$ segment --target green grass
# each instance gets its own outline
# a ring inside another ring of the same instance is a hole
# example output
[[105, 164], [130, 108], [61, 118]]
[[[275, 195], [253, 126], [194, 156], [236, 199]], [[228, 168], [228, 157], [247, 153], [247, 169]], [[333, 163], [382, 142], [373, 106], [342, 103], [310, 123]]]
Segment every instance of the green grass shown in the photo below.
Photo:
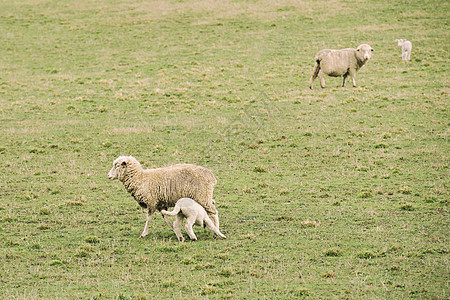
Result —
[[[443, 299], [449, 297], [448, 233], [449, 175], [449, 50], [448, 1], [150, 1], [5, 1], [0, 2], [0, 272], [0, 292], [5, 299], [81, 298], [86, 299], [141, 299], [166, 298], [285, 299], [300, 298], [323, 299]], [[145, 222], [145, 213], [117, 181], [109, 181], [106, 175], [118, 155], [134, 155], [147, 169], [183, 162], [204, 165], [213, 171], [218, 181], [214, 196], [220, 213], [221, 230], [229, 239], [216, 241], [207, 230], [195, 228], [199, 241], [180, 244], [158, 215], [152, 221], [148, 238], [138, 239]], [[372, 59], [357, 75], [358, 88], [340, 87], [341, 79], [327, 78], [327, 88], [308, 90], [314, 55], [319, 49], [355, 47], [366, 42], [375, 49]], [[413, 42], [412, 62], [403, 63], [395, 38], [407, 38]]]

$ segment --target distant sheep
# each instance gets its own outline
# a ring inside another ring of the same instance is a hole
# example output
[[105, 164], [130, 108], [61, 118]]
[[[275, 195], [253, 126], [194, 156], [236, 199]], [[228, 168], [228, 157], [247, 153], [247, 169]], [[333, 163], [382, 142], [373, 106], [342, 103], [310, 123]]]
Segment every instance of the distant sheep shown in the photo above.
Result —
[[356, 49], [349, 48], [340, 50], [326, 49], [318, 52], [315, 57], [315, 63], [310, 80], [310, 89], [313, 89], [313, 82], [316, 77], [319, 77], [321, 87], [325, 88], [325, 82], [324, 75], [335, 77], [343, 76], [343, 82], [342, 86], [345, 86], [345, 83], [347, 76], [351, 76], [353, 87], [356, 87], [355, 76], [357, 72], [371, 57], [374, 50], [372, 47], [366, 44], [362, 44]]
[[[212, 198], [214, 186], [217, 182], [212, 172], [206, 168], [189, 164], [179, 164], [164, 168], [150, 169], [143, 169], [138, 161], [133, 156], [120, 156], [113, 162], [113, 166], [108, 174], [108, 178], [112, 180], [117, 179], [123, 183], [127, 191], [131, 194], [141, 207], [148, 209], [146, 224], [140, 238], [142, 238], [148, 235], [149, 224], [152, 214], [157, 210], [167, 209], [174, 206], [177, 201], [181, 198], [188, 197], [193, 199], [205, 209], [207, 213], [211, 216], [215, 226], [219, 229], [219, 222], [218, 213]], [[173, 226], [169, 219], [163, 214], [164, 221], [173, 229]]]
[[411, 60], [410, 59], [412, 48], [412, 44], [411, 42], [406, 40], [407, 39], [395, 39], [397, 40], [394, 40], [398, 42], [398, 46], [402, 47], [402, 60], [407, 61]]
[[176, 216], [176, 219], [173, 225], [173, 229], [177, 237], [180, 242], [184, 242], [184, 238], [181, 232], [181, 228], [184, 218], [186, 218], [185, 228], [191, 240], [198, 240], [193, 230], [193, 225], [196, 225], [209, 228], [216, 234], [220, 237], [224, 239], [226, 238], [213, 223], [207, 214], [204, 208], [192, 199], [188, 198], [182, 198], [176, 202], [174, 210], [171, 213], [165, 210], [161, 210], [161, 214], [169, 216]]

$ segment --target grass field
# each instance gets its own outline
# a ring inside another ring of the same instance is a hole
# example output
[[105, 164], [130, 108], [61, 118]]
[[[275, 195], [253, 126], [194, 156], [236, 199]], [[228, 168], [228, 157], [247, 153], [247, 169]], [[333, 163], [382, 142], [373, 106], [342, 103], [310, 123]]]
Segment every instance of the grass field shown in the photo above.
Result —
[[[326, 299], [449, 299], [449, 77], [449, 1], [354, 0], [344, 1], [244, 1], [180, 0], [154, 1], [108, 0], [100, 1], [2, 0], [0, 8], [0, 299], [286, 299], [297, 298]], [[214, 195], [226, 240], [214, 240], [209, 231], [194, 227], [199, 241], [180, 243], [158, 215], [153, 218], [147, 238], [138, 239], [145, 222], [145, 213], [118, 181], [109, 181], [106, 175], [118, 155], [134, 155], [146, 169], [180, 163], [196, 163], [212, 170], [218, 181]], [[376, 49], [371, 60], [356, 76], [357, 88], [340, 87], [342, 78], [326, 78], [327, 87], [321, 90], [316, 79], [314, 91], [308, 88], [315, 52], [325, 48], [354, 48], [366, 42]], [[395, 38], [406, 38], [413, 42], [412, 61], [403, 63]]]

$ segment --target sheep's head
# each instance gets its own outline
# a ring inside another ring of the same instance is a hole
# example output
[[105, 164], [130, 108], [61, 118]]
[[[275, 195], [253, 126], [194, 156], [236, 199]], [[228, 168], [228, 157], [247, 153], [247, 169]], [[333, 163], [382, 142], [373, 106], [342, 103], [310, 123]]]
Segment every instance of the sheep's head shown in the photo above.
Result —
[[374, 50], [370, 45], [366, 44], [361, 44], [356, 50], [358, 54], [362, 59], [360, 60], [367, 61], [371, 58], [371, 57]]
[[122, 181], [127, 173], [127, 171], [130, 166], [134, 166], [136, 165], [140, 166], [139, 162], [133, 157], [131, 156], [120, 156], [113, 162], [113, 166], [112, 168], [107, 175], [110, 180], [118, 179]]

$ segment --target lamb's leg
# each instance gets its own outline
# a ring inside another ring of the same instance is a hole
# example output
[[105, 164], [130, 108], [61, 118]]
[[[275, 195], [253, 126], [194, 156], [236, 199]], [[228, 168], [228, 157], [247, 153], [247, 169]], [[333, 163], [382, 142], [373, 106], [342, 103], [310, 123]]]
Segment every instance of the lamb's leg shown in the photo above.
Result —
[[219, 236], [224, 239], [226, 239], [226, 236], [221, 233], [218, 229], [217, 226], [216, 228], [210, 218], [205, 218], [204, 222], [208, 228], [210, 228], [213, 232]]
[[180, 242], [184, 242], [185, 239], [184, 238], [181, 232], [181, 228], [183, 219], [183, 216], [178, 214], [174, 223], [173, 229], [177, 237]]
[[194, 232], [193, 231], [193, 226], [196, 220], [196, 217], [194, 216], [190, 216], [192, 217], [188, 217], [186, 221], [185, 228], [191, 240], [197, 240], [197, 238]]
[[147, 215], [146, 219], [146, 223], [143, 231], [139, 238], [143, 238], [148, 235], [149, 227], [149, 223], [152, 217], [153, 211], [149, 209]]

